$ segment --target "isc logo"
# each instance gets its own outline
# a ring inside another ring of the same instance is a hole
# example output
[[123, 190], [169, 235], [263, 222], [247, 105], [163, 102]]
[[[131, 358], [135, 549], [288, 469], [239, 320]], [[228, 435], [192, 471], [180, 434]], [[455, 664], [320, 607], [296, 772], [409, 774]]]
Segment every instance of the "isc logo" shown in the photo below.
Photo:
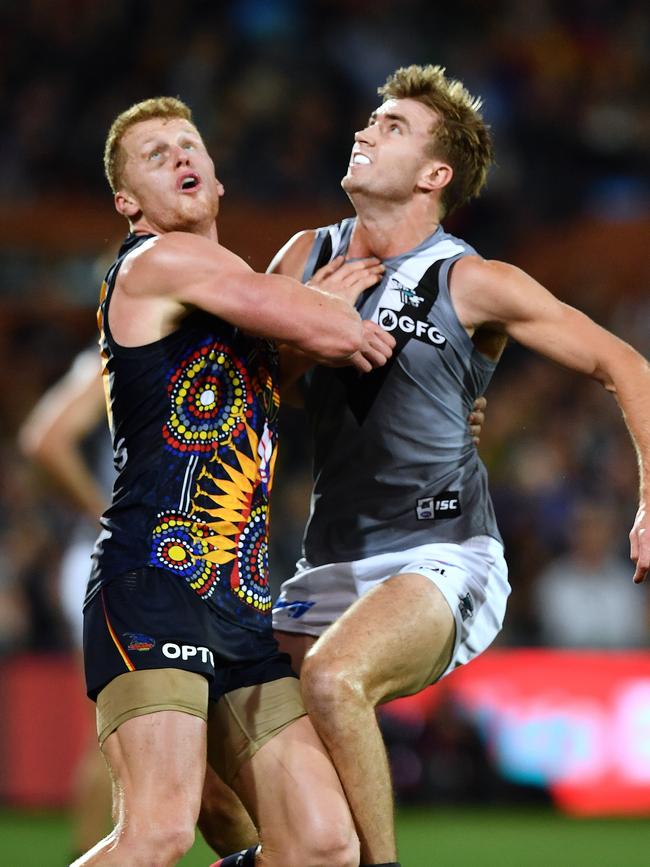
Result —
[[432, 520], [456, 517], [461, 514], [459, 495], [457, 491], [446, 491], [434, 497], [429, 497], [418, 499], [416, 506], [416, 515], [418, 520]]
[[200, 657], [203, 663], [210, 663], [213, 668], [215, 667], [214, 657], [212, 652], [209, 648], [184, 644], [179, 646], [178, 644], [167, 642], [162, 647], [162, 652], [168, 659], [176, 659], [180, 658], [185, 661], [196, 656]]

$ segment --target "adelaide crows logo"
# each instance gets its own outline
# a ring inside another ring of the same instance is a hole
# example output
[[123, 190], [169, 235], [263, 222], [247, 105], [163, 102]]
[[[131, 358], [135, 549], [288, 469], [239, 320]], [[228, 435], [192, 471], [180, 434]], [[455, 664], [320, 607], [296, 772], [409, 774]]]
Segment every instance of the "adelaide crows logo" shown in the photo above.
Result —
[[141, 633], [129, 632], [122, 634], [130, 640], [126, 650], [135, 651], [150, 651], [156, 644], [155, 639]]

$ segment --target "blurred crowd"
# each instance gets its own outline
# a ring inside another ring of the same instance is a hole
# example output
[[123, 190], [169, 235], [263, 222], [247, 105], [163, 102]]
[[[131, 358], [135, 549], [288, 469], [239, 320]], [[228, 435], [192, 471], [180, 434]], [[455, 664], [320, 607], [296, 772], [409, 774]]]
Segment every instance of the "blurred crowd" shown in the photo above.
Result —
[[[246, 202], [261, 209], [327, 203], [347, 214], [340, 184], [354, 132], [376, 105], [376, 88], [399, 64], [439, 62], [484, 99], [485, 114], [493, 128], [498, 160], [484, 196], [447, 224], [486, 255], [504, 259], [534, 233], [594, 218], [618, 223], [643, 219], [650, 211], [649, 162], [650, 146], [650, 21], [645, 4], [636, 0], [529, 0], [458, 0], [454, 5], [421, 0], [244, 0], [216, 3], [211, 0], [112, 0], [26, 0], [0, 4], [0, 102], [5, 123], [0, 131], [0, 212], [9, 218], [17, 202], [38, 211], [43, 201], [97, 200], [99, 210], [112, 207], [99, 159], [111, 118], [133, 101], [163, 93], [179, 95], [190, 104], [210, 147], [230, 201]], [[650, 642], [646, 588], [632, 588], [627, 536], [637, 503], [636, 459], [615, 401], [597, 386], [511, 345], [489, 391], [488, 417], [480, 448], [488, 469], [514, 590], [501, 643], [588, 646], [647, 646]], [[18, 246], [0, 241], [0, 651], [68, 648], [70, 637], [58, 603], [59, 559], [77, 516], [56, 490], [16, 449], [16, 433], [32, 405], [94, 335], [94, 308], [98, 283], [96, 255], [43, 255], [27, 233]], [[300, 414], [286, 410], [272, 516], [272, 579], [276, 587], [290, 572], [298, 554], [310, 483], [308, 436]], [[628, 296], [612, 298], [606, 285], [591, 313], [650, 357], [650, 316], [645, 285]], [[576, 304], [589, 307], [591, 279], [586, 262], [583, 285], [574, 285]]]
[[421, 0], [245, 0], [218, 3], [211, 0], [112, 0], [28, 0], [0, 3], [1, 105], [5, 123], [0, 134], [0, 198], [38, 199], [45, 194], [105, 193], [99, 158], [109, 120], [128, 103], [159, 93], [179, 94], [192, 106], [231, 194], [259, 201], [338, 197], [338, 183], [350, 146], [351, 134], [375, 106], [377, 86], [400, 64], [439, 62], [484, 98], [486, 115], [494, 130], [499, 160], [486, 199], [501, 199], [515, 208], [504, 209], [510, 228], [591, 210], [629, 217], [647, 206], [650, 117], [648, 98], [650, 20], [643, 0], [458, 0], [453, 5]]

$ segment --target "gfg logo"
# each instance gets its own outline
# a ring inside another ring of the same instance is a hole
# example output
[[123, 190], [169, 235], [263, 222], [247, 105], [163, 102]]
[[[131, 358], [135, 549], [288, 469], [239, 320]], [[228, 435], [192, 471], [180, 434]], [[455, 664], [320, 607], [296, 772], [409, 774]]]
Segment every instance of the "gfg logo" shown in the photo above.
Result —
[[180, 658], [185, 661], [198, 655], [204, 664], [209, 662], [214, 669], [215, 665], [213, 654], [209, 648], [184, 644], [179, 646], [178, 644], [167, 642], [162, 647], [162, 652], [168, 659], [176, 659]]
[[385, 331], [390, 332], [397, 330], [418, 340], [432, 344], [439, 348], [443, 347], [447, 342], [446, 338], [437, 328], [427, 321], [414, 319], [410, 316], [399, 313], [389, 308], [379, 308], [378, 323]]

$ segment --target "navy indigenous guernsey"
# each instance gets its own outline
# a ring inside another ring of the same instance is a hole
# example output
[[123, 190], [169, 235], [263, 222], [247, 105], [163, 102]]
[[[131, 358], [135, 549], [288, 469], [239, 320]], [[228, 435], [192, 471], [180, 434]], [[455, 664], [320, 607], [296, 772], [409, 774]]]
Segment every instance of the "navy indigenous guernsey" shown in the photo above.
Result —
[[85, 605], [103, 585], [126, 572], [148, 566], [167, 569], [209, 606], [240, 625], [259, 631], [270, 629], [271, 598], [268, 579], [268, 506], [276, 454], [279, 404], [277, 351], [271, 342], [246, 335], [235, 326], [201, 310], [191, 313], [176, 331], [153, 343], [132, 348], [118, 346], [111, 336], [107, 313], [117, 273], [125, 257], [152, 236], [128, 235], [103, 284], [98, 315], [103, 372], [117, 474], [111, 505], [102, 518], [103, 528], [96, 545]]

